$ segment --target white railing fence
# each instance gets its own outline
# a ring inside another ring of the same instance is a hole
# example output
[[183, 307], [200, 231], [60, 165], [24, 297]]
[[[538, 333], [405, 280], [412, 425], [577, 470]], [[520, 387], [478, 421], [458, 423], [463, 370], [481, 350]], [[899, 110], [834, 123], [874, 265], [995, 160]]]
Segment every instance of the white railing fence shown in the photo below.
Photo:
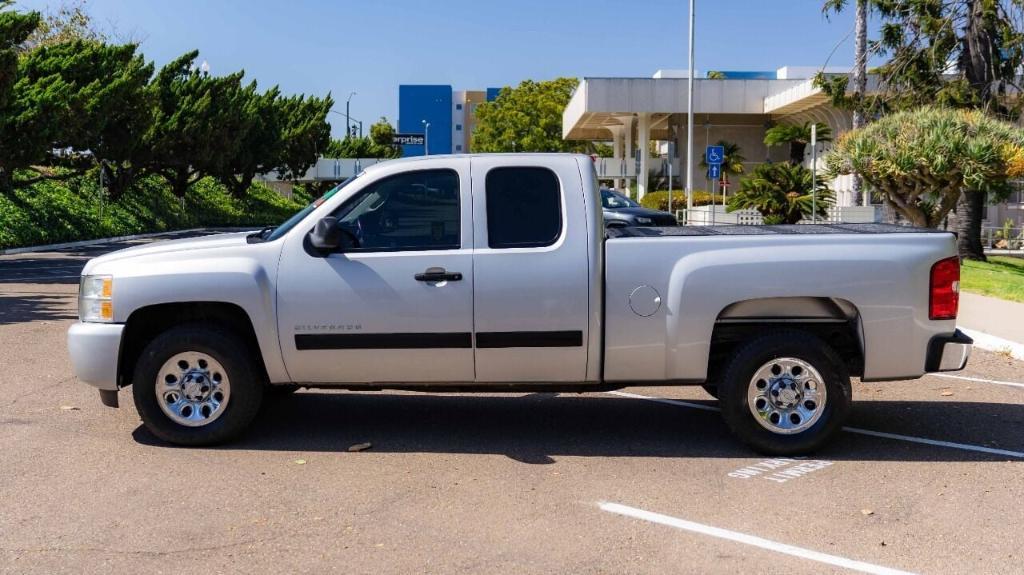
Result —
[[[763, 218], [758, 210], [750, 209], [727, 212], [725, 206], [698, 206], [689, 211], [683, 210], [677, 211], [677, 217], [680, 222], [684, 221], [689, 225], [760, 225], [764, 223]], [[876, 223], [881, 221], [882, 211], [880, 206], [845, 206], [839, 207], [833, 206], [828, 209], [828, 217], [818, 219], [818, 223]], [[808, 224], [812, 223], [810, 219], [799, 222]]]
[[1020, 250], [1024, 249], [1024, 227], [982, 227], [982, 240], [983, 244], [986, 249], [1008, 250]]

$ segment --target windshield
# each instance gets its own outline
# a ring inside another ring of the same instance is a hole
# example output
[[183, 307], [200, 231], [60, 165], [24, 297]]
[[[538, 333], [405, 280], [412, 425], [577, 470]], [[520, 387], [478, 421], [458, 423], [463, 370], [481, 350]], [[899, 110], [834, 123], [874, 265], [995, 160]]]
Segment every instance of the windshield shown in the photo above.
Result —
[[265, 241], [273, 241], [281, 237], [289, 231], [302, 220], [323, 203], [361, 175], [361, 174], [349, 178], [328, 191], [321, 197], [315, 200], [300, 210], [283, 223], [271, 231], [269, 235], [265, 237]]
[[607, 209], [625, 208], [640, 207], [640, 205], [627, 197], [609, 189], [601, 189], [602, 206]]

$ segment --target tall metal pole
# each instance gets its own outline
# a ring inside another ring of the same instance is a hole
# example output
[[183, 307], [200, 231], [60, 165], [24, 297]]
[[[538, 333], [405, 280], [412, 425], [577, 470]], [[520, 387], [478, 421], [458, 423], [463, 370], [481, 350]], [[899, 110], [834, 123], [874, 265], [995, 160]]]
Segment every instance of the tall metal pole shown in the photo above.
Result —
[[689, 0], [689, 61], [688, 84], [687, 123], [687, 166], [686, 170], [687, 176], [686, 184], [687, 214], [686, 219], [688, 223], [693, 206], [693, 176], [694, 112], [693, 108], [694, 94], [694, 37], [695, 15], [695, 0]]
[[346, 101], [346, 110], [345, 114], [346, 120], [346, 139], [348, 139], [351, 135], [350, 106], [350, 102], [352, 97], [358, 93], [352, 90], [349, 95]]
[[816, 123], [811, 123], [811, 136], [810, 141], [812, 149], [812, 166], [811, 170], [812, 178], [812, 223], [816, 223], [817, 214], [816, 209], [816, 161], [817, 155], [816, 146], [817, 142]]

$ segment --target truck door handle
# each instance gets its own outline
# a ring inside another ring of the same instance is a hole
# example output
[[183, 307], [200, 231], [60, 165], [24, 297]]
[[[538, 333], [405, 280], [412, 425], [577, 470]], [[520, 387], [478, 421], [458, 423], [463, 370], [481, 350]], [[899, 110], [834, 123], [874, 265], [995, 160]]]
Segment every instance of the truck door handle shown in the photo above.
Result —
[[463, 279], [463, 275], [459, 272], [448, 272], [443, 268], [432, 267], [427, 269], [425, 272], [415, 274], [414, 278], [418, 281], [430, 282], [453, 281], [460, 281]]

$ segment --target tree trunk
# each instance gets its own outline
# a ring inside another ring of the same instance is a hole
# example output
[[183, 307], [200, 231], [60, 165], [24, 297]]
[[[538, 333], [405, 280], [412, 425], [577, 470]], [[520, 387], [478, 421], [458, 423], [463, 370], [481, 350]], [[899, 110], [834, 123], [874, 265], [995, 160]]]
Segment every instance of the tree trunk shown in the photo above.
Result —
[[12, 192], [14, 187], [13, 182], [13, 176], [12, 171], [6, 168], [0, 167], [0, 193], [9, 194]]
[[[985, 0], [969, 0], [967, 24], [964, 29], [959, 65], [961, 71], [984, 109], [988, 109], [990, 103], [994, 103], [991, 87], [995, 77], [993, 62], [995, 47], [994, 30], [985, 22]], [[957, 211], [958, 250], [961, 259], [968, 259], [986, 261], [981, 242], [981, 226], [984, 213], [984, 192], [963, 192], [958, 202]]]
[[986, 21], [985, 8], [986, 0], [969, 0], [967, 22], [965, 26], [959, 63], [960, 69], [982, 107], [988, 109], [990, 104], [995, 104], [992, 88], [996, 75], [994, 64], [997, 48], [994, 36], [999, 33]]
[[805, 152], [808, 144], [806, 143], [795, 141], [790, 142], [790, 163], [793, 165], [802, 165], [804, 161]]
[[[856, 4], [855, 25], [855, 61], [852, 73], [852, 81], [857, 102], [853, 111], [852, 126], [854, 130], [866, 126], [866, 116], [862, 107], [862, 100], [867, 88], [866, 62], [867, 56], [867, 24], [868, 0], [857, 0]], [[852, 196], [853, 204], [858, 205], [871, 202], [863, 202], [863, 181], [856, 172], [853, 176]]]
[[987, 261], [981, 241], [981, 221], [983, 217], [985, 192], [971, 191], [963, 191], [958, 199], [956, 211], [957, 215], [956, 224], [958, 253], [961, 260], [967, 259], [982, 261]]
[[171, 190], [174, 196], [183, 200], [186, 194], [190, 184], [190, 175], [188, 169], [184, 168], [171, 168], [162, 174], [171, 186]]

